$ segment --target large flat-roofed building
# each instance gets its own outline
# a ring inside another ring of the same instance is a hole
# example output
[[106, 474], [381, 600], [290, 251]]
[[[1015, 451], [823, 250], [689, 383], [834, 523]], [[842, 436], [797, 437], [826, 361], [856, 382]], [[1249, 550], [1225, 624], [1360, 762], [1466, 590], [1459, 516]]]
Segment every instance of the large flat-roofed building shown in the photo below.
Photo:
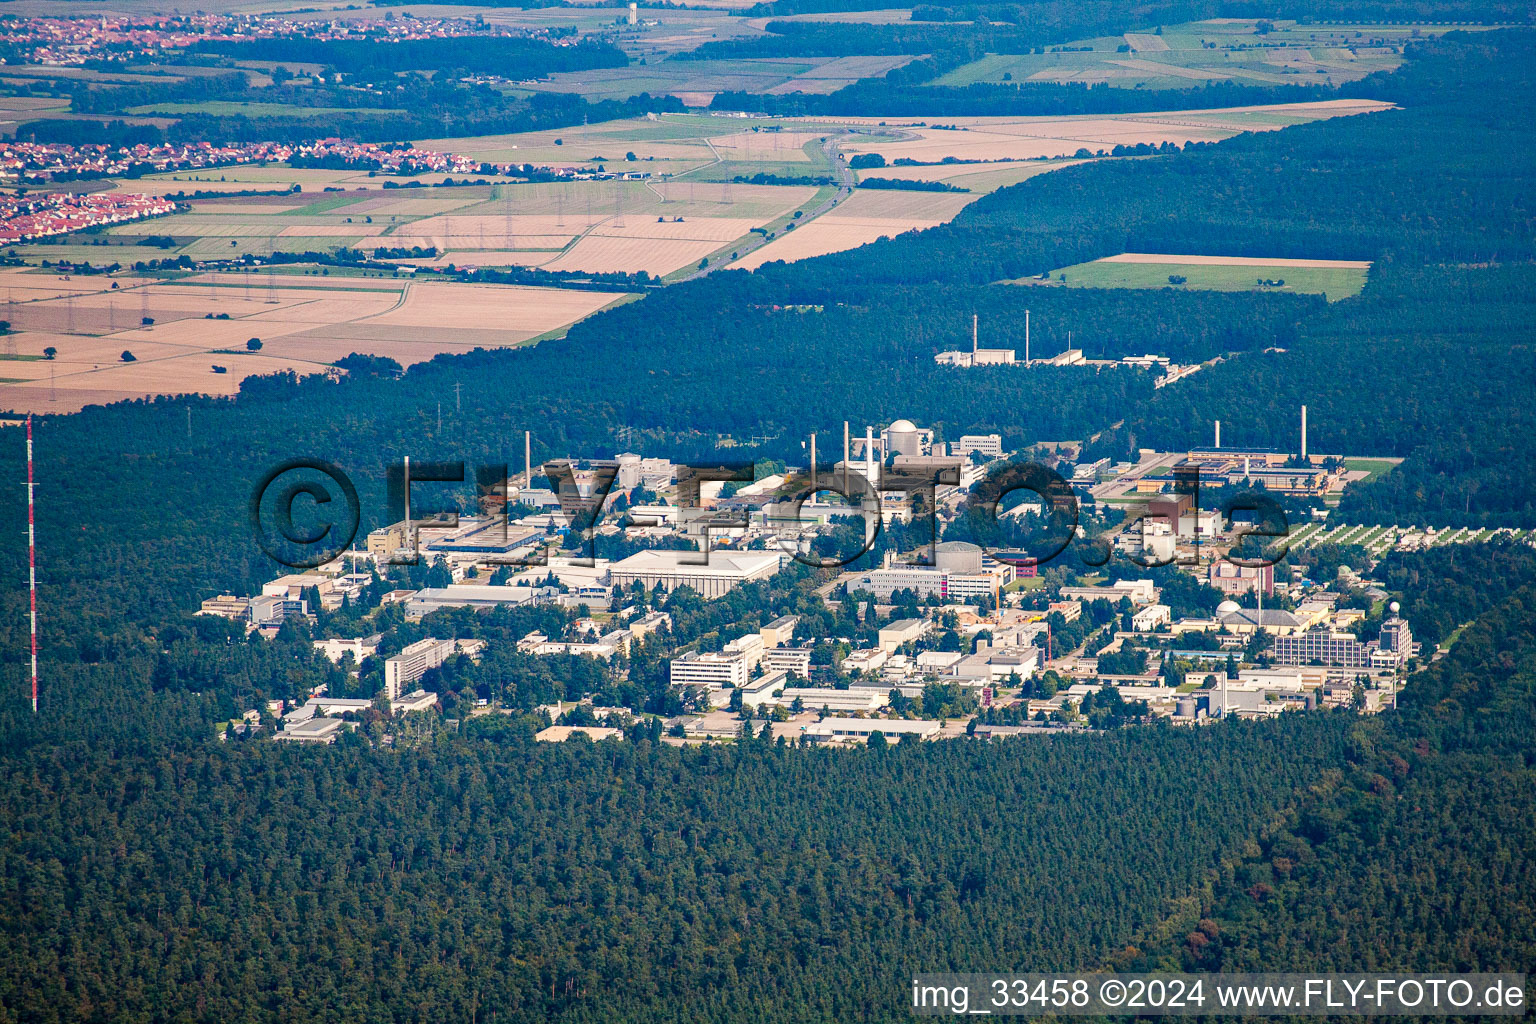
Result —
[[867, 742], [873, 733], [878, 732], [888, 739], [913, 740], [929, 739], [939, 733], [941, 726], [939, 721], [875, 719], [863, 719], [839, 717], [829, 717], [805, 728], [804, 737], [812, 742], [861, 741]]
[[345, 654], [350, 653], [355, 663], [360, 663], [366, 658], [375, 655], [383, 634], [374, 634], [370, 636], [355, 639], [335, 638], [313, 641], [314, 648], [334, 663], [340, 663]]
[[328, 745], [335, 742], [344, 723], [341, 719], [313, 717], [306, 720], [288, 725], [282, 730], [273, 735], [273, 739], [279, 741], [324, 744]]
[[390, 702], [390, 711], [396, 714], [428, 710], [438, 704], [438, 694], [418, 689], [402, 696]]
[[762, 659], [764, 652], [763, 642], [759, 634], [747, 634], [726, 644], [721, 652], [690, 652], [671, 662], [670, 679], [673, 684], [682, 686], [699, 685], [716, 688], [745, 686]]
[[967, 599], [992, 596], [1014, 580], [1013, 566], [988, 560], [979, 572], [960, 572], [934, 566], [896, 565], [863, 574], [848, 584], [849, 591], [866, 590], [882, 601], [889, 600], [896, 591], [909, 590], [919, 597], [936, 596], [942, 599]]
[[716, 550], [705, 553], [662, 550], [649, 550], [637, 553], [610, 566], [612, 584], [617, 587], [640, 582], [648, 589], [659, 587], [669, 591], [686, 585], [707, 599], [720, 598], [741, 583], [769, 578], [780, 569], [781, 557], [777, 552]]
[[535, 740], [539, 742], [565, 742], [576, 736], [582, 736], [594, 742], [613, 739], [624, 739], [624, 733], [622, 729], [608, 727], [588, 726], [550, 726], [535, 734]]
[[487, 521], [479, 519], [468, 521], [458, 530], [424, 544], [426, 551], [447, 556], [508, 555], [518, 550], [541, 542], [545, 535], [544, 530], [508, 523], [498, 518]]
[[670, 682], [675, 686], [699, 686], [716, 689], [743, 685], [749, 677], [750, 671], [744, 658], [720, 652], [688, 652], [670, 662]]
[[410, 595], [407, 602], [407, 617], [415, 619], [443, 608], [467, 607], [477, 609], [492, 608], [526, 603], [533, 598], [534, 589], [526, 587], [471, 585], [452, 585], [447, 587], [422, 589]]
[[439, 666], [455, 652], [455, 642], [451, 639], [440, 640], [432, 638], [427, 638], [409, 645], [397, 655], [385, 660], [384, 692], [387, 699], [391, 701], [398, 699], [407, 686], [416, 682], [429, 670]]
[[931, 628], [931, 624], [927, 619], [912, 618], [893, 621], [878, 630], [878, 646], [886, 652], [894, 652], [904, 643], [917, 640]]
[[771, 671], [757, 678], [748, 680], [742, 684], [730, 689], [714, 688], [709, 691], [710, 704], [715, 707], [725, 707], [729, 705], [734, 693], [740, 693], [742, 707], [757, 708], [766, 703], [775, 702], [778, 694], [785, 688], [788, 678], [787, 673], [783, 671]]
[[889, 703], [889, 689], [873, 689], [867, 688], [842, 690], [829, 688], [799, 687], [786, 687], [776, 696], [775, 703], [791, 707], [798, 698], [804, 708], [812, 710], [826, 710], [832, 712], [852, 712], [875, 711]]
[[201, 603], [199, 614], [215, 615], [229, 618], [239, 621], [244, 621], [249, 617], [250, 599], [227, 594], [205, 600]]
[[1059, 591], [1061, 599], [1088, 602], [1096, 600], [1106, 600], [1116, 605], [1123, 598], [1128, 598], [1134, 606], [1143, 606], [1157, 603], [1160, 593], [1152, 580], [1120, 580], [1107, 587], [1089, 586], [1062, 586]]

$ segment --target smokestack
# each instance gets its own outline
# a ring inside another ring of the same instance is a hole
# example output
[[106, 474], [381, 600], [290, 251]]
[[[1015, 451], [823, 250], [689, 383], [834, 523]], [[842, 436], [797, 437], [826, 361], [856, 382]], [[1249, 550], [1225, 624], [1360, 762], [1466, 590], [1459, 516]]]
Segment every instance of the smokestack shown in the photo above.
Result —
[[1025, 315], [1025, 345], [1024, 343], [1025, 357], [1024, 361], [1027, 366], [1030, 361], [1030, 311], [1026, 308]]
[[810, 478], [811, 490], [813, 501], [816, 490], [817, 462], [816, 434], [813, 432], [810, 436]]
[[875, 483], [876, 475], [875, 463], [873, 451], [873, 433], [872, 426], [866, 425], [866, 447], [865, 451], [866, 471], [866, 476], [871, 485]]
[[979, 317], [973, 313], [973, 365], [974, 365], [978, 347]]
[[1249, 455], [1244, 455], [1244, 479], [1246, 483], [1251, 480], [1250, 457]]
[[1219, 419], [1214, 422], [1214, 447], [1218, 449], [1221, 447], [1221, 422]]
[[1307, 406], [1302, 404], [1300, 415], [1300, 456], [1302, 460], [1307, 460]]
[[843, 487], [846, 492], [848, 485], [848, 474], [850, 463], [851, 454], [850, 445], [850, 435], [849, 422], [844, 420], [843, 429]]
[[531, 431], [525, 431], [525, 487], [531, 487]]

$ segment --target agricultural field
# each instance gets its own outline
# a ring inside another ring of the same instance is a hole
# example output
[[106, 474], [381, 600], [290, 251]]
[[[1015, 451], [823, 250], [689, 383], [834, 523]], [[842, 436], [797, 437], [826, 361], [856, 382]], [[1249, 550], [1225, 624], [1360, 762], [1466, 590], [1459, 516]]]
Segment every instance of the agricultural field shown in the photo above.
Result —
[[883, 134], [849, 140], [840, 147], [847, 154], [878, 153], [889, 162], [904, 158], [931, 165], [946, 160], [1010, 161], [1106, 154], [1116, 146], [1179, 144], [1220, 141], [1246, 131], [1267, 131], [1333, 117], [1355, 115], [1388, 109], [1391, 105], [1376, 101], [1347, 99], [1305, 104], [1290, 104], [1180, 112], [1060, 117], [976, 117], [947, 119], [943, 128], [906, 119], [842, 118], [841, 124], [884, 127]]
[[[439, 353], [521, 345], [565, 330], [570, 324], [628, 296], [618, 293], [424, 281], [387, 276], [332, 279], [284, 274], [200, 274], [173, 280], [139, 276], [85, 277], [9, 269], [0, 272], [0, 287], [14, 331], [0, 339], [0, 409], [17, 412], [73, 412], [90, 405], [161, 394], [196, 393], [232, 396], [245, 376], [289, 370], [303, 374], [329, 372], [331, 363], [353, 352], [391, 357], [404, 366], [429, 360]], [[251, 338], [261, 339], [259, 351], [248, 350]]]
[[766, 263], [778, 260], [792, 262], [858, 247], [883, 237], [893, 237], [907, 231], [935, 227], [952, 219], [964, 206], [980, 197], [980, 193], [946, 193], [861, 190], [815, 220], [789, 231], [730, 265], [735, 268], [752, 270]]
[[1048, 287], [1111, 288], [1289, 292], [1325, 295], [1332, 302], [1358, 294], [1364, 287], [1370, 267], [1368, 262], [1127, 253], [1051, 271], [1047, 278], [1027, 278], [1009, 283]]
[[1446, 26], [1382, 25], [1304, 25], [1289, 21], [1262, 22], [1250, 19], [1217, 19], [1158, 28], [1154, 31], [1078, 40], [1036, 54], [991, 54], [956, 69], [935, 80], [933, 85], [954, 86], [1035, 82], [1101, 84], [1124, 88], [1179, 89], [1216, 81], [1273, 85], [1290, 84], [1340, 85], [1379, 71], [1395, 69], [1402, 61], [1402, 47], [1409, 39], [1445, 33]]
[[983, 194], [1018, 183], [1039, 174], [1075, 165], [1084, 161], [1073, 159], [1061, 160], [1001, 161], [970, 164], [944, 164], [913, 166], [892, 166], [857, 170], [855, 174], [856, 181], [895, 179], [931, 182], [941, 182], [979, 194]]
[[416, 142], [424, 148], [463, 154], [478, 160], [501, 163], [526, 162], [542, 166], [630, 173], [721, 181], [757, 173], [799, 176], [830, 173], [831, 167], [816, 143], [829, 132], [842, 130], [826, 119], [808, 120], [725, 118], [699, 114], [663, 114], [648, 118], [635, 118], [548, 131], [503, 135], [427, 139]]
[[800, 93], [823, 94], [834, 92], [863, 78], [877, 77], [913, 61], [914, 56], [867, 56], [717, 60], [675, 60], [630, 67], [555, 74], [538, 82], [520, 85], [519, 89], [535, 92], [576, 93], [590, 100], [623, 99], [642, 93], [676, 96], [689, 106], [706, 107], [719, 92], [736, 91], [760, 94]]

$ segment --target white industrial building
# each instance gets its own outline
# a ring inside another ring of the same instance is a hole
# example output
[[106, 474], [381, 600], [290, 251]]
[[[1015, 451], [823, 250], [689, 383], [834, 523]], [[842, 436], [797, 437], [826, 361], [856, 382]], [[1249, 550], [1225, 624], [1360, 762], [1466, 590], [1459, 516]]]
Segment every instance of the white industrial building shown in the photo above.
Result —
[[344, 654], [350, 653], [355, 663], [360, 663], [366, 658], [375, 655], [383, 634], [375, 634], [371, 636], [354, 639], [333, 638], [313, 642], [314, 648], [334, 663], [340, 663]]
[[941, 725], [939, 721], [886, 719], [864, 719], [840, 717], [829, 717], [819, 722], [806, 726], [804, 733], [805, 738], [813, 742], [860, 741], [867, 742], [873, 733], [878, 732], [889, 739], [912, 740], [930, 739], [940, 732]]
[[1001, 436], [996, 433], [986, 435], [963, 435], [956, 441], [950, 443], [950, 454], [966, 458], [974, 452], [989, 458], [1000, 458], [1004, 454]]
[[712, 550], [706, 553], [648, 549], [611, 565], [611, 582], [614, 587], [626, 587], [638, 581], [648, 589], [659, 587], [669, 591], [687, 585], [707, 600], [721, 597], [741, 583], [769, 578], [780, 569], [781, 557], [777, 552]]
[[775, 703], [789, 708], [798, 698], [804, 708], [811, 710], [827, 710], [833, 712], [872, 712], [889, 704], [889, 689], [866, 688], [842, 690], [830, 688], [802, 687], [785, 687], [777, 696]]

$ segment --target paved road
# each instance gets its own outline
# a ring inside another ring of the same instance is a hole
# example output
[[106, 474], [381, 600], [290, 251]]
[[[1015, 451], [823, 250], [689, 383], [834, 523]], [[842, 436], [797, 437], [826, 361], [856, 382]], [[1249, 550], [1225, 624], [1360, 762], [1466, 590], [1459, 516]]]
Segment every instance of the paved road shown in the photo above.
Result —
[[[829, 134], [821, 146], [824, 155], [833, 169], [837, 184], [836, 192], [813, 207], [805, 210], [803, 216], [794, 222], [798, 227], [823, 215], [852, 194], [854, 187], [854, 173], [842, 159], [839, 150], [840, 145], [850, 137], [860, 133], [845, 131]], [[759, 234], [754, 234], [751, 239], [737, 248], [738, 259], [768, 243], [769, 239]], [[726, 269], [732, 261], [720, 261], [689, 275], [681, 280], [692, 281], [720, 269]], [[882, 137], [907, 138], [916, 137], [892, 128], [879, 132]]]

